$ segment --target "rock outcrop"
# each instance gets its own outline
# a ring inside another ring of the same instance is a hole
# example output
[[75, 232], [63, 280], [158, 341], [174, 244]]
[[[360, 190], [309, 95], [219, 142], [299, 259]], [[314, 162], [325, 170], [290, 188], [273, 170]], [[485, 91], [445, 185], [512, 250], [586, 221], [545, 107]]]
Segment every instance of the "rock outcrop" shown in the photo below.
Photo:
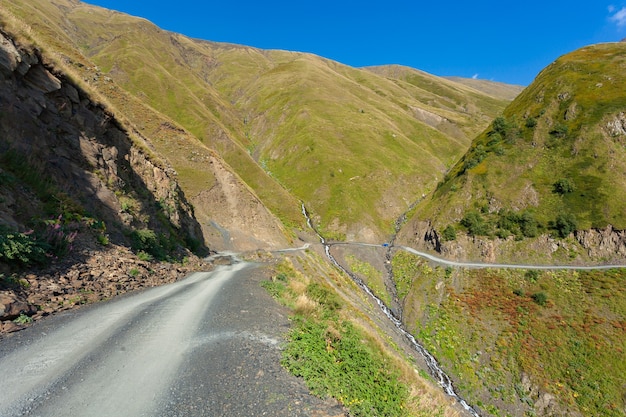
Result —
[[213, 267], [201, 259], [191, 254], [181, 263], [175, 264], [164, 262], [149, 262], [140, 259], [125, 246], [109, 245], [104, 249], [83, 236], [80, 242], [80, 248], [61, 261], [55, 262], [44, 270], [34, 269], [21, 274], [6, 289], [0, 289], [0, 336], [20, 330], [33, 322], [57, 312], [76, 308], [86, 304], [106, 300], [118, 295], [143, 288], [158, 286], [176, 281], [197, 270], [208, 270]]
[[575, 236], [577, 240], [588, 252], [589, 256], [593, 258], [610, 260], [613, 259], [622, 259], [626, 258], [626, 231], [620, 230], [615, 230], [610, 225], [604, 229], [593, 229], [575, 232]]
[[[183, 240], [188, 239], [203, 242], [202, 230], [194, 217], [193, 208], [187, 201], [176, 181], [176, 173], [167, 163], [151, 152], [149, 142], [137, 132], [120, 124], [111, 112], [46, 62], [38, 52], [16, 46], [6, 34], [0, 34], [0, 153], [11, 155], [37, 174], [43, 176], [58, 190], [69, 196], [87, 212], [106, 222], [107, 228], [116, 243], [123, 243], [123, 232], [128, 228], [149, 228], [169, 235], [173, 231]], [[14, 201], [3, 206], [2, 223], [11, 226], [24, 223], [32, 213], [22, 207], [35, 202]]]
[[[0, 334], [15, 331], [32, 321], [58, 311], [101, 300], [135, 289], [172, 282], [190, 272], [207, 266], [185, 248], [190, 242], [203, 247], [204, 238], [191, 206], [177, 183], [176, 174], [169, 164], [152, 152], [149, 141], [137, 131], [120, 123], [113, 113], [77, 84], [55, 69], [37, 50], [19, 46], [7, 35], [0, 32], [0, 227], [25, 232], [36, 222], [69, 214], [77, 217], [76, 236], [69, 254], [62, 259], [51, 259], [51, 264], [42, 269], [35, 268], [15, 270], [0, 261]], [[172, 251], [186, 257], [185, 265], [142, 260], [129, 249], [131, 231], [147, 229], [177, 245]], [[100, 242], [83, 218], [89, 218], [107, 232]]]
[[[523, 258], [519, 251], [520, 243], [512, 236], [505, 239], [496, 237], [478, 236], [470, 236], [459, 231], [455, 240], [445, 242], [429, 221], [414, 221], [402, 230], [397, 239], [398, 245], [406, 245], [417, 249], [439, 253], [444, 258], [457, 261], [472, 261], [492, 263], [504, 262], [521, 263], [552, 263], [559, 262], [575, 264], [596, 263], [622, 263], [626, 257], [626, 231], [616, 230], [611, 226], [603, 229], [593, 229], [577, 231], [570, 235], [571, 239], [559, 239], [547, 234], [525, 239], [525, 251], [531, 254], [527, 259]], [[559, 253], [564, 254], [564, 261], [559, 258]], [[542, 254], [543, 258], [538, 255]]]

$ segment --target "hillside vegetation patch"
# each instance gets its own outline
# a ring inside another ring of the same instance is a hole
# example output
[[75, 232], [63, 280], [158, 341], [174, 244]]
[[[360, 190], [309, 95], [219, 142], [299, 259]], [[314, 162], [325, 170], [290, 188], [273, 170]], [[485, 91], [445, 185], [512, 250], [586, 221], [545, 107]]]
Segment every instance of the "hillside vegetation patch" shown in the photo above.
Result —
[[[424, 269], [422, 260], [410, 254], [398, 254], [394, 259], [394, 270], [402, 271], [399, 295], [404, 295], [404, 322], [454, 377], [456, 385], [471, 402], [492, 415], [507, 415], [520, 407], [529, 415], [544, 413], [547, 409], [540, 399], [546, 394], [554, 396], [556, 401], [549, 406], [552, 413], [563, 415], [569, 410], [596, 416], [622, 416], [625, 407], [623, 377], [626, 373], [626, 270], [594, 271], [534, 271], [489, 269], [452, 271]], [[410, 265], [410, 257], [418, 267], [396, 269], [396, 265]]]
[[301, 276], [290, 263], [283, 261], [272, 280], [264, 282], [263, 286], [274, 296], [293, 309], [294, 313], [292, 320], [293, 326], [288, 335], [289, 341], [284, 351], [282, 363], [294, 375], [303, 377], [313, 393], [321, 397], [333, 397], [343, 404], [355, 416], [407, 416], [408, 387], [400, 381], [399, 371], [395, 370], [392, 363], [369, 337], [342, 314], [343, 302], [332, 289]]

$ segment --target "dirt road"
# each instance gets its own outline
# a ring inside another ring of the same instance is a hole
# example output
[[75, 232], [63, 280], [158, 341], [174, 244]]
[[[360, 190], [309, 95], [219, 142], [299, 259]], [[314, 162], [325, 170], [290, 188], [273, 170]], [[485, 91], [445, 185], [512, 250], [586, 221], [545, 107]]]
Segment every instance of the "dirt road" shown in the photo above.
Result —
[[183, 416], [341, 416], [344, 410], [333, 401], [324, 401], [311, 396], [301, 380], [290, 375], [279, 366], [282, 336], [288, 328], [287, 312], [276, 304], [259, 284], [263, 270], [245, 262], [221, 267], [210, 273], [196, 273], [177, 283], [147, 290], [91, 306], [43, 321], [0, 342], [0, 416]]

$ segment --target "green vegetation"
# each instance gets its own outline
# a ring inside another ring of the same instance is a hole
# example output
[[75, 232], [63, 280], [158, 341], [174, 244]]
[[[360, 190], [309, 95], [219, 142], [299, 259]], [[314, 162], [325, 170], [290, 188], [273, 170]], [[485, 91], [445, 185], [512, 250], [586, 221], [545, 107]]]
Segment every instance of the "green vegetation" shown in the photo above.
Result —
[[535, 303], [536, 301], [536, 303], [541, 306], [545, 306], [547, 299], [547, 295], [543, 292], [536, 292], [538, 293], [534, 293], [531, 297]]
[[442, 234], [442, 238], [446, 241], [451, 241], [455, 240], [457, 236], [455, 227], [452, 225], [448, 225], [443, 229]]
[[79, 222], [67, 222], [60, 216], [55, 219], [40, 222], [36, 229], [23, 233], [11, 230], [4, 226], [0, 226], [0, 261], [13, 266], [22, 267], [30, 265], [47, 263], [51, 260], [65, 256], [72, 250], [72, 244], [78, 234]]
[[575, 187], [572, 181], [567, 178], [563, 178], [558, 180], [558, 181], [554, 183], [554, 192], [562, 195], [571, 193], [575, 191]]
[[21, 315], [14, 320], [12, 320], [16, 323], [21, 325], [30, 323], [34, 320], [32, 318], [24, 314], [19, 314]]
[[407, 398], [407, 389], [398, 382], [398, 376], [388, 371], [385, 361], [375, 349], [362, 343], [362, 334], [348, 321], [331, 321], [315, 322], [297, 317], [294, 321], [294, 328], [289, 334], [290, 342], [284, 353], [283, 365], [296, 376], [302, 376], [313, 393], [320, 396], [333, 396], [346, 406], [354, 416], [387, 416], [391, 417], [407, 415], [403, 410], [403, 404]]
[[559, 237], [564, 238], [577, 229], [577, 225], [576, 220], [571, 213], [560, 213], [556, 219], [555, 228], [557, 231]]
[[538, 398], [536, 392], [554, 394], [561, 410], [556, 414], [566, 414], [566, 410], [597, 416], [622, 416], [624, 405], [622, 380], [626, 372], [626, 270], [594, 271], [575, 271], [459, 270], [445, 274], [440, 271], [423, 269], [418, 259], [398, 251], [393, 258], [394, 273], [403, 272], [398, 284], [404, 299], [404, 319], [408, 326], [454, 377], [456, 385], [468, 400], [495, 415], [505, 415], [522, 410], [528, 415], [535, 413], [534, 405]]
[[170, 255], [176, 248], [176, 239], [172, 236], [168, 236], [162, 233], [157, 234], [153, 230], [145, 228], [131, 231], [130, 234], [131, 244], [134, 251], [139, 255], [141, 260], [150, 260], [154, 258], [158, 260], [165, 260], [169, 259]]
[[[501, 209], [496, 213], [484, 213], [476, 211], [468, 211], [459, 223], [467, 232], [470, 236], [496, 236], [504, 239], [512, 235], [517, 239], [536, 237], [546, 226], [538, 223], [535, 218], [532, 212], [526, 211], [521, 213], [505, 209]], [[442, 234], [451, 228], [454, 230], [453, 226], [448, 225]]]
[[[147, 22], [121, 14], [112, 15], [96, 7], [83, 4], [44, 2], [35, 6], [24, 0], [5, 5], [17, 17], [29, 22], [31, 34], [49, 53], [72, 58], [66, 66], [78, 80], [90, 79], [89, 88], [106, 97], [113, 107], [145, 135], [159, 152], [171, 162], [189, 199], [193, 199], [212, 187], [217, 179], [207, 165], [208, 158], [218, 157], [246, 183], [241, 188], [248, 190], [288, 227], [303, 227], [299, 201], [304, 201], [318, 219], [320, 230], [339, 237], [367, 228], [381, 236], [390, 232], [405, 203], [432, 189], [448, 166], [460, 157], [472, 137], [503, 109], [509, 100], [412, 69], [393, 66], [366, 70], [351, 68], [313, 55], [278, 51], [263, 51], [250, 48], [199, 41], [163, 31]], [[211, 208], [197, 205], [198, 214], [206, 215]], [[123, 209], [132, 213], [134, 206], [125, 202]], [[382, 199], [390, 201], [387, 209], [379, 203]]]
[[373, 291], [375, 295], [383, 301], [386, 305], [390, 305], [391, 297], [385, 286], [383, 275], [381, 271], [367, 262], [359, 260], [355, 255], [347, 255], [346, 259], [349, 269], [363, 279], [367, 286]]
[[46, 261], [46, 249], [42, 243], [35, 240], [30, 236], [26, 234], [13, 231], [3, 226], [0, 226], [0, 262], [21, 266], [38, 263], [42, 263]]
[[[622, 195], [626, 195], [626, 149], [623, 145], [626, 138], [620, 130], [610, 127], [620, 124], [619, 118], [626, 100], [626, 80], [621, 69], [626, 61], [626, 45], [622, 43], [589, 46], [563, 56], [543, 71], [530, 86], [523, 91], [486, 130], [476, 137], [466, 154], [449, 171], [432, 196], [416, 207], [414, 218], [421, 220], [429, 219], [439, 231], [448, 225], [465, 223], [464, 228], [472, 235], [510, 236], [530, 238], [549, 231], [561, 239], [574, 231], [611, 226], [619, 230], [626, 229], [626, 213], [623, 209]], [[499, 227], [496, 213], [503, 209], [518, 216], [532, 215], [531, 224], [522, 231], [522, 225], [513, 219], [513, 225]]]
[[282, 365], [295, 375], [303, 377], [313, 393], [321, 397], [334, 397], [350, 410], [350, 414], [356, 416], [387, 416], [391, 417], [407, 415], [408, 389], [402, 381], [391, 359], [383, 353], [371, 337], [345, 317], [343, 302], [334, 291], [321, 283], [310, 282], [296, 271], [290, 263], [283, 261], [273, 279], [262, 284], [270, 293], [294, 310], [293, 326], [289, 333], [289, 342], [283, 353]]

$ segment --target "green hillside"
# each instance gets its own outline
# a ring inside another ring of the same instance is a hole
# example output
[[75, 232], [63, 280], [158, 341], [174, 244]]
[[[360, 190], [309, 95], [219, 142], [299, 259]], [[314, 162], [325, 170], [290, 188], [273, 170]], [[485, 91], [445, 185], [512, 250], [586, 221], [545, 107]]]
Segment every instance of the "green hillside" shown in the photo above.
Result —
[[515, 99], [523, 90], [526, 86], [514, 85], [480, 79], [449, 76], [444, 78], [455, 82], [460, 83], [487, 94], [494, 97], [509, 100]]
[[[302, 225], [298, 200], [305, 202], [324, 231], [331, 236], [378, 240], [391, 233], [393, 221], [420, 195], [432, 189], [448, 169], [466, 151], [472, 137], [481, 130], [503, 109], [507, 102], [450, 81], [419, 72], [401, 79], [385, 72], [351, 68], [313, 55], [281, 51], [265, 51], [247, 47], [196, 40], [161, 30], [145, 20], [67, 0], [34, 4], [19, 0], [7, 6], [16, 15], [29, 22], [31, 31], [55, 53], [69, 57], [79, 56], [93, 63], [100, 75], [112, 83], [93, 83], [106, 97], [111, 84], [118, 86], [194, 135], [201, 144], [216, 151], [268, 208], [289, 226]], [[160, 149], [179, 172], [183, 186], [195, 183], [195, 172], [173, 147], [164, 145]], [[149, 122], [136, 112], [130, 120], [140, 128]]]
[[[545, 69], [473, 142], [468, 152], [454, 165], [434, 192], [416, 207], [395, 242], [435, 250], [450, 258], [536, 264], [624, 263], [624, 231], [626, 227], [626, 119], [623, 112], [626, 101], [626, 43], [594, 45], [563, 56]], [[554, 415], [624, 416], [624, 319], [626, 312], [623, 293], [625, 274], [621, 269], [603, 271], [483, 269], [443, 268], [400, 250], [391, 258], [404, 323], [452, 375], [460, 392], [486, 416]]]
[[434, 267], [425, 260], [405, 252], [397, 252], [392, 260], [405, 324], [453, 377], [455, 385], [469, 402], [479, 408], [482, 416], [625, 416], [624, 378], [626, 367], [626, 326], [625, 270], [593, 271], [554, 271], [483, 269], [458, 269]]
[[448, 226], [476, 235], [531, 237], [544, 233], [563, 238], [574, 230], [603, 229], [609, 225], [618, 230], [626, 229], [626, 211], [623, 201], [626, 194], [626, 136], [624, 110], [626, 99], [626, 43], [616, 43], [590, 46], [561, 57], [539, 74], [534, 83], [524, 90], [489, 127], [474, 140], [470, 149], [448, 173], [433, 195], [416, 210], [414, 219], [431, 220], [435, 228], [441, 232]]

